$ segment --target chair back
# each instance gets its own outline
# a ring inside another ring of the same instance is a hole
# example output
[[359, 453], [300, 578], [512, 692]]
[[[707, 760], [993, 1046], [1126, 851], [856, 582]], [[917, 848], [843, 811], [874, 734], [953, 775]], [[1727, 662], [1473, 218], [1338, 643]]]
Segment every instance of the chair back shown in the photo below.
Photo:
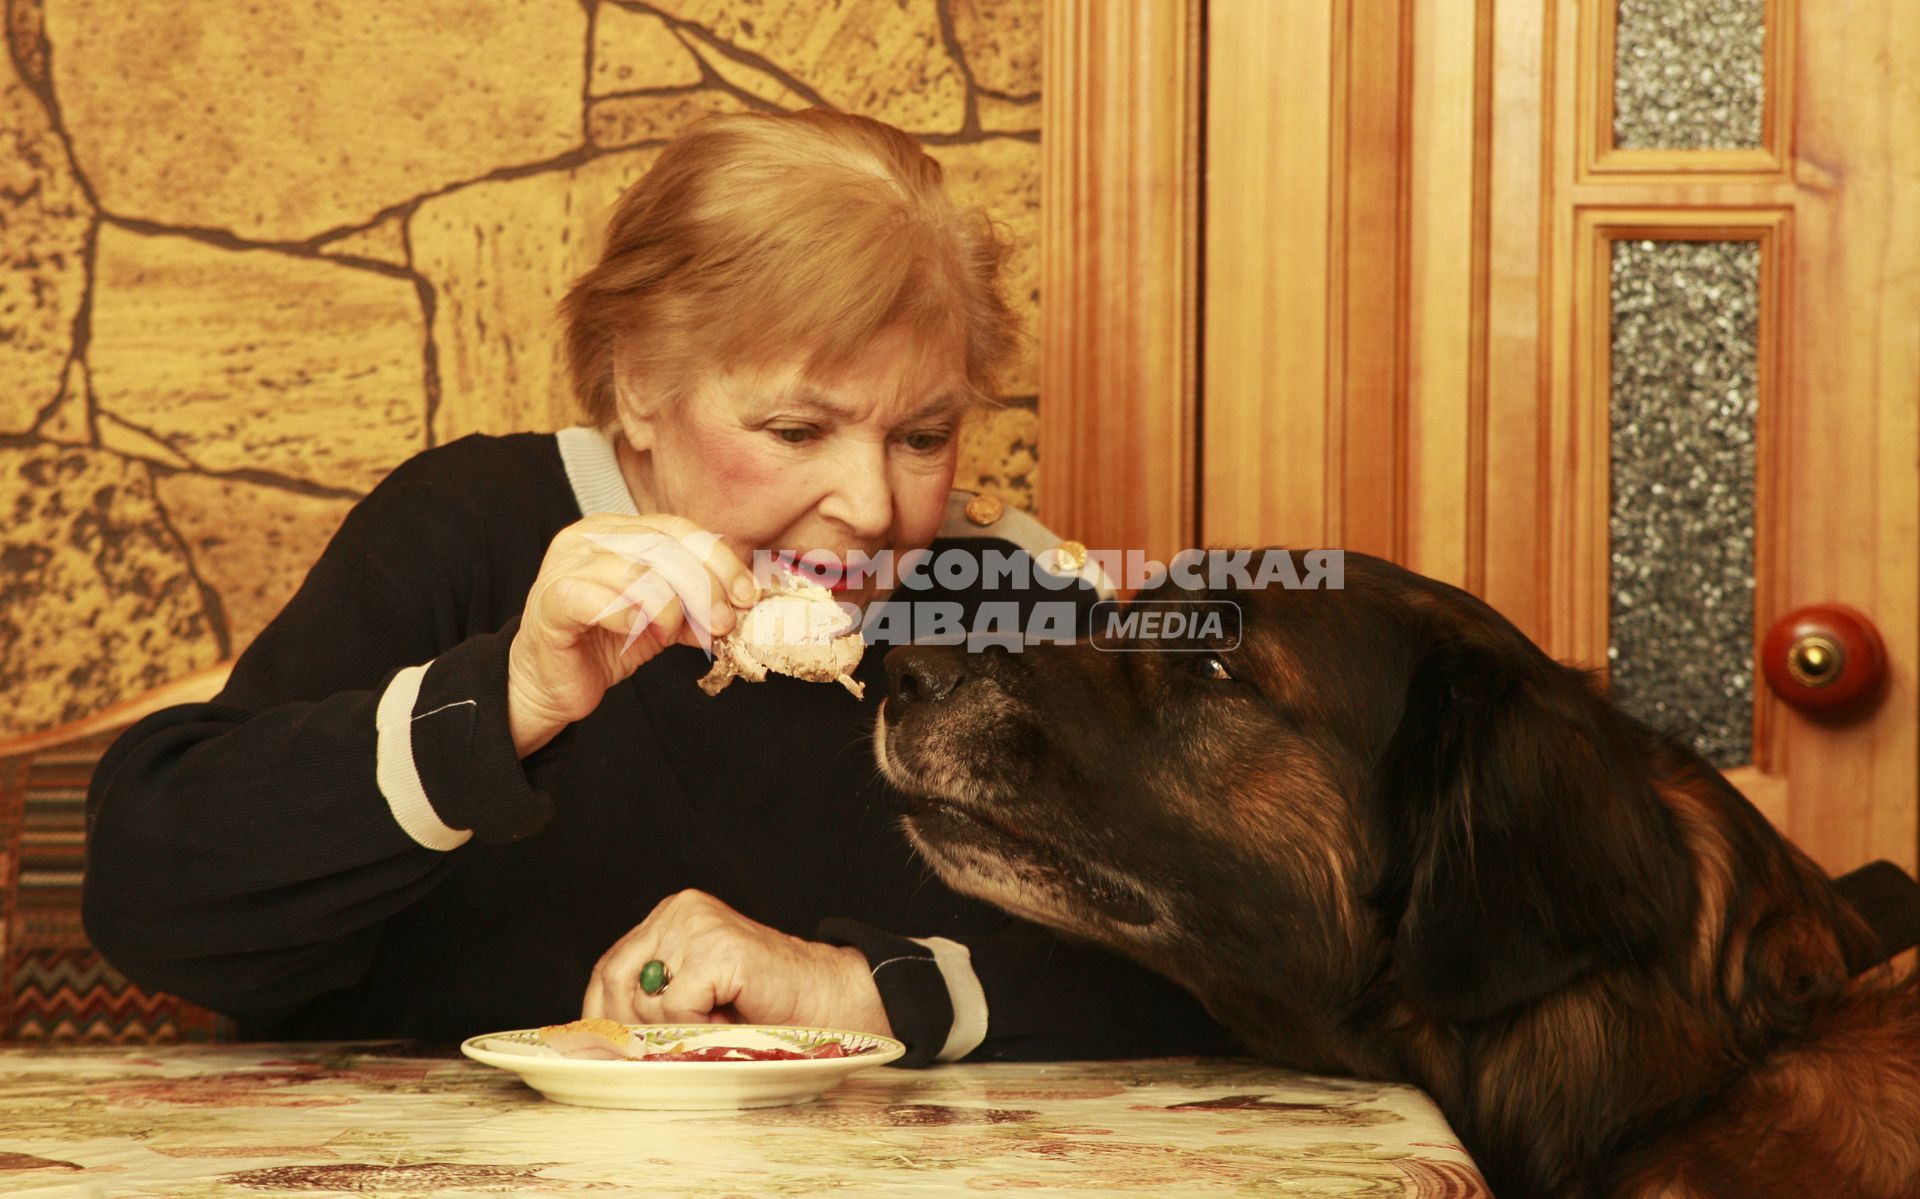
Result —
[[149, 712], [173, 704], [210, 699], [224, 684], [228, 667], [222, 665], [175, 682], [86, 720], [0, 745], [0, 1043], [141, 1045], [233, 1039], [232, 1021], [169, 994], [138, 988], [105, 961], [85, 936], [79, 905], [85, 862], [85, 798], [95, 767], [119, 733]]

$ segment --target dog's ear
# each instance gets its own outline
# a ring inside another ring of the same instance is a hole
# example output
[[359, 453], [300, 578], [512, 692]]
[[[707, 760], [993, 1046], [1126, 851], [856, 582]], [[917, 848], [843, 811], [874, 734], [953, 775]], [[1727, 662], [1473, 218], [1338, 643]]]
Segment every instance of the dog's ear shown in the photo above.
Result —
[[1454, 1023], [1484, 1019], [1551, 993], [1601, 965], [1646, 957], [1688, 927], [1694, 887], [1676, 829], [1649, 776], [1643, 732], [1592, 691], [1583, 676], [1521, 645], [1511, 651], [1453, 642], [1432, 648], [1414, 670], [1402, 719], [1382, 758], [1377, 795], [1387, 855], [1377, 902], [1398, 920], [1390, 962], [1397, 987], [1429, 1017]]

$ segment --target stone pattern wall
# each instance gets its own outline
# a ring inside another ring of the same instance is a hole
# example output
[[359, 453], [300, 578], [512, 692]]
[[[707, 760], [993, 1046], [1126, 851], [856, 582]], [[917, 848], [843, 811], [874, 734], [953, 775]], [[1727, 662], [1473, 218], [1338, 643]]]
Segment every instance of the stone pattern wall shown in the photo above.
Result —
[[[945, 166], [957, 196], [993, 210], [1017, 245], [1008, 291], [1032, 323], [1036, 302], [1040, 0], [353, 0], [327, 5], [245, 5], [232, 0], [4, 0], [7, 51], [0, 68], [0, 739], [58, 725], [239, 652], [286, 601], [351, 504], [402, 459], [468, 432], [558, 428], [574, 421], [559, 358], [554, 302], [591, 257], [606, 209], [676, 131], [706, 112], [827, 106], [882, 118], [915, 134]], [[1037, 367], [1031, 338], [1007, 378], [1008, 407], [967, 431], [959, 481], [1031, 508]]]

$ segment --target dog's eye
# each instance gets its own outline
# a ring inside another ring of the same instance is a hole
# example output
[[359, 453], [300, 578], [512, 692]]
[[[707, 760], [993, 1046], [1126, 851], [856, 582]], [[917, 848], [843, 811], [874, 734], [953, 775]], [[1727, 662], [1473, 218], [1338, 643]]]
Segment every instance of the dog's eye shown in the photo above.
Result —
[[1210, 651], [1193, 655], [1188, 662], [1188, 669], [1198, 677], [1211, 681], [1233, 681], [1234, 677], [1219, 654]]

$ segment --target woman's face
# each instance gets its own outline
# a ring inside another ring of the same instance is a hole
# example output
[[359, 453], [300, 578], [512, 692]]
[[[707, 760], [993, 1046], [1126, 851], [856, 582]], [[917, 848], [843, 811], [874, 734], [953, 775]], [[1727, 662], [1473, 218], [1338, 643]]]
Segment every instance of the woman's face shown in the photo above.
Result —
[[[637, 468], [656, 509], [682, 516], [721, 536], [750, 567], [756, 550], [844, 562], [850, 553], [900, 552], [929, 545], [942, 523], [956, 463], [959, 424], [965, 410], [964, 363], [959, 350], [916, 347], [902, 331], [884, 335], [842, 374], [809, 378], [798, 355], [752, 370], [714, 372], [699, 381], [683, 401], [640, 416], [623, 395], [620, 410], [629, 447], [646, 455]], [[878, 595], [873, 577], [842, 588], [841, 600], [864, 604]]]

